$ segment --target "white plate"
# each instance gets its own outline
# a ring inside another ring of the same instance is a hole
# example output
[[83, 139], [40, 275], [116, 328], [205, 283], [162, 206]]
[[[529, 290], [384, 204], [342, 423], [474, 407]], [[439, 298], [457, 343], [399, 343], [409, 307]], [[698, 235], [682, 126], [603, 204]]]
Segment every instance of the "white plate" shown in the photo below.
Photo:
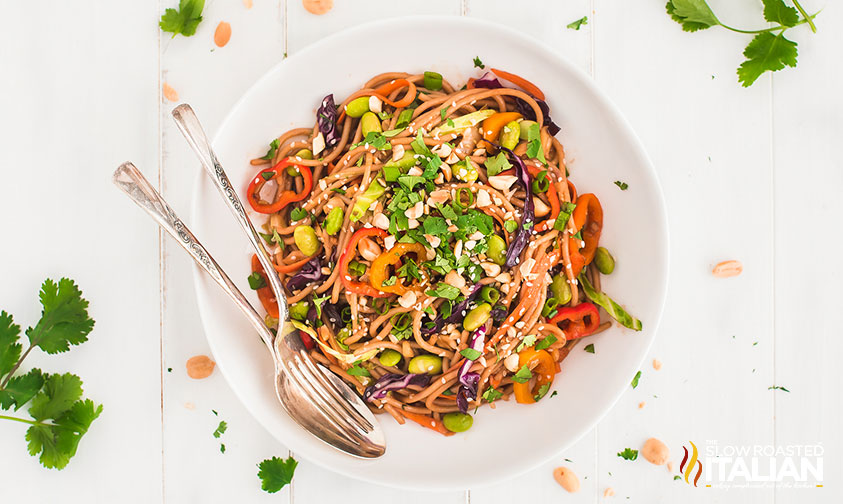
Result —
[[[644, 322], [641, 333], [615, 327], [588, 340], [600, 349], [598, 353], [573, 352], [564, 362], [553, 388], [559, 395], [532, 405], [518, 405], [513, 401], [479, 409], [470, 432], [446, 438], [411, 423], [400, 427], [388, 414], [380, 417], [389, 443], [385, 457], [367, 462], [344, 455], [310, 436], [282, 412], [273, 392], [273, 368], [266, 350], [243, 317], [198, 268], [195, 277], [199, 307], [207, 337], [221, 371], [247, 408], [269, 432], [300, 456], [348, 476], [387, 485], [430, 490], [462, 489], [499, 481], [527, 471], [562, 451], [592, 428], [627, 388], [654, 338], [664, 302], [668, 267], [666, 212], [657, 176], [637, 137], [613, 105], [595, 87], [590, 78], [544, 45], [504, 26], [457, 17], [416, 17], [389, 20], [356, 27], [328, 37], [277, 65], [246, 93], [222, 124], [213, 145], [236, 187], [245, 188], [255, 171], [247, 161], [265, 153], [268, 141], [289, 128], [314, 125], [315, 111], [324, 95], [333, 92], [338, 102], [378, 72], [436, 70], [457, 85], [478, 74], [471, 61], [479, 53], [485, 63], [524, 76], [545, 91], [553, 119], [563, 128], [559, 136], [565, 147], [571, 176], [580, 193], [595, 192], [603, 203], [605, 222], [601, 243], [610, 249], [618, 262], [615, 272], [603, 281], [605, 291]], [[208, 179], [201, 176], [195, 190], [192, 227], [228, 272], [259, 307], [245, 280], [249, 273], [249, 247]], [[617, 179], [630, 184], [625, 192], [612, 184]]]

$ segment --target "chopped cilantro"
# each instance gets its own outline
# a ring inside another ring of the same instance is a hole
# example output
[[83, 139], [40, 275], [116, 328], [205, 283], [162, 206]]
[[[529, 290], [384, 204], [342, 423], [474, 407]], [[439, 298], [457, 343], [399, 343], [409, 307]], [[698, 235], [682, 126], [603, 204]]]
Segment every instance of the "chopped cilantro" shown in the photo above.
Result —
[[626, 182], [617, 181], [617, 180], [613, 183], [617, 186], [623, 191], [627, 190], [629, 186], [628, 185]]
[[480, 59], [479, 56], [476, 56], [473, 60], [474, 67], [476, 68], [485, 69], [485, 66]]
[[459, 352], [462, 356], [469, 360], [473, 361], [478, 359], [482, 354], [481, 352], [475, 349], [471, 348], [467, 348]]
[[630, 448], [626, 448], [621, 452], [617, 453], [617, 456], [629, 461], [633, 461], [637, 459], [638, 455], [638, 450], [634, 450]]
[[369, 371], [358, 363], [346, 370], [346, 373], [352, 376], [356, 376], [371, 377], [371, 375]]
[[456, 299], [460, 294], [460, 290], [450, 285], [443, 283], [439, 283], [436, 288], [426, 291], [427, 296], [439, 297], [447, 299], [452, 300]]
[[567, 25], [567, 28], [579, 31], [582, 26], [588, 24], [588, 18], [587, 16], [583, 16], [583, 17], [579, 19], [574, 21]]
[[495, 388], [491, 386], [485, 390], [482, 395], [482, 398], [486, 400], [487, 402], [491, 403], [503, 396], [503, 394]]
[[263, 160], [267, 160], [271, 161], [274, 157], [279, 147], [279, 141], [277, 137], [271, 141], [269, 145], [270, 145], [269, 149], [263, 157], [259, 158]]
[[259, 470], [258, 476], [261, 481], [261, 488], [268, 493], [276, 493], [291, 482], [298, 463], [293, 457], [288, 457], [286, 460], [276, 457], [262, 461], [258, 466]]
[[585, 346], [584, 350], [585, 352], [594, 354], [595, 352], [594, 344], [589, 344]]
[[532, 377], [532, 373], [525, 363], [512, 378], [512, 380], [518, 383], [525, 383], [529, 381]]
[[291, 221], [298, 221], [306, 218], [309, 214], [307, 211], [301, 208], [293, 208], [290, 214]]
[[639, 370], [634, 377], [631, 382], [631, 385], [634, 390], [638, 385], [642, 372]]
[[544, 384], [539, 387], [537, 394], [534, 395], [534, 400], [537, 402], [541, 400], [547, 393], [549, 389], [550, 385], [551, 384]]
[[542, 164], [547, 164], [541, 144], [540, 124], [536, 123], [530, 126], [528, 130], [528, 145], [526, 153], [529, 158], [538, 159]]
[[551, 334], [546, 337], [535, 344], [535, 350], [543, 350], [550, 347], [550, 346], [558, 341], [554, 335]]
[[227, 428], [227, 423], [224, 421], [220, 421], [216, 429], [213, 433], [213, 437], [216, 438], [220, 438], [222, 434], [226, 432]]
[[524, 337], [521, 342], [516, 348], [516, 352], [519, 352], [525, 348], [529, 347], [534, 345], [536, 341], [536, 336], [531, 334]]
[[488, 176], [494, 176], [511, 168], [512, 164], [508, 160], [503, 152], [502, 152], [493, 157], [489, 157], [485, 160], [484, 165], [486, 168]]
[[266, 287], [266, 282], [264, 278], [261, 274], [257, 272], [253, 272], [247, 277], [249, 285], [252, 290], [257, 290], [261, 288]]
[[767, 388], [769, 389], [767, 390], [781, 390], [785, 392], [790, 392], [787, 388], [780, 386], [772, 386]]

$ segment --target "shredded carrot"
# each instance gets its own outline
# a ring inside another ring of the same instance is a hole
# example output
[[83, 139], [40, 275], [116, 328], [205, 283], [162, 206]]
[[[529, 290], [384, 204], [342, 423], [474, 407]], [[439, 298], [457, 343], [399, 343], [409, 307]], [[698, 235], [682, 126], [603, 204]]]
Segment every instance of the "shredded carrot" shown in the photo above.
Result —
[[541, 100], [545, 100], [545, 95], [537, 86], [522, 77], [499, 69], [491, 68], [490, 70], [496, 75], [515, 84], [535, 97]]
[[429, 416], [405, 411], [400, 411], [401, 415], [408, 419], [413, 421], [424, 427], [434, 430], [446, 436], [454, 435], [454, 432], [449, 431], [442, 423]]

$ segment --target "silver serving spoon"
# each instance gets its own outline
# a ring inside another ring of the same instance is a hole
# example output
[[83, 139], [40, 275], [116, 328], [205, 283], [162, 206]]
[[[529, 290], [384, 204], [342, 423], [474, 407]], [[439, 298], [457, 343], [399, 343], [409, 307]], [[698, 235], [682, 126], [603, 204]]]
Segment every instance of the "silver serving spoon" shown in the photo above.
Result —
[[[288, 317], [280, 320], [277, 335], [273, 335], [255, 309], [167, 203], [131, 162], [120, 165], [113, 175], [113, 182], [154, 219], [164, 230], [170, 234], [213, 279], [233, 301], [253, 326], [271, 353], [275, 366], [275, 387], [278, 400], [290, 416], [301, 426], [326, 443], [348, 454], [363, 458], [376, 458], [386, 453], [383, 433], [377, 421], [358, 395], [330, 371], [312, 361]], [[279, 298], [283, 303], [281, 314], [287, 314], [286, 300]], [[275, 272], [272, 266], [264, 271]]]

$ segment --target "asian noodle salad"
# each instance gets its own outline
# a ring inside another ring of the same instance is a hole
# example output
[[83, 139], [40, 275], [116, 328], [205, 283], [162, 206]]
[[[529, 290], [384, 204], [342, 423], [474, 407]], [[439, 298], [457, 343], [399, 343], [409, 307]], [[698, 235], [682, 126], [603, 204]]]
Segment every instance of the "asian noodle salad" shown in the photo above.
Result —
[[[388, 412], [400, 423], [410, 420], [446, 435], [470, 429], [477, 407], [513, 397], [518, 404], [536, 403], [548, 394], [561, 363], [577, 340], [610, 327], [611, 320], [638, 331], [642, 324], [601, 291], [600, 274], [611, 274], [615, 260], [600, 243], [604, 212], [596, 194], [578, 194], [566, 171], [564, 153], [542, 91], [524, 77], [493, 68], [458, 89], [436, 72], [379, 74], [338, 103], [331, 93], [320, 102], [313, 127], [292, 129], [273, 140], [266, 155], [251, 162], [259, 168], [246, 190], [251, 210], [268, 216], [262, 235], [287, 292], [292, 319], [312, 357], [355, 387], [375, 412]], [[267, 324], [277, 326], [278, 306], [255, 256], [249, 281], [268, 313]]]

